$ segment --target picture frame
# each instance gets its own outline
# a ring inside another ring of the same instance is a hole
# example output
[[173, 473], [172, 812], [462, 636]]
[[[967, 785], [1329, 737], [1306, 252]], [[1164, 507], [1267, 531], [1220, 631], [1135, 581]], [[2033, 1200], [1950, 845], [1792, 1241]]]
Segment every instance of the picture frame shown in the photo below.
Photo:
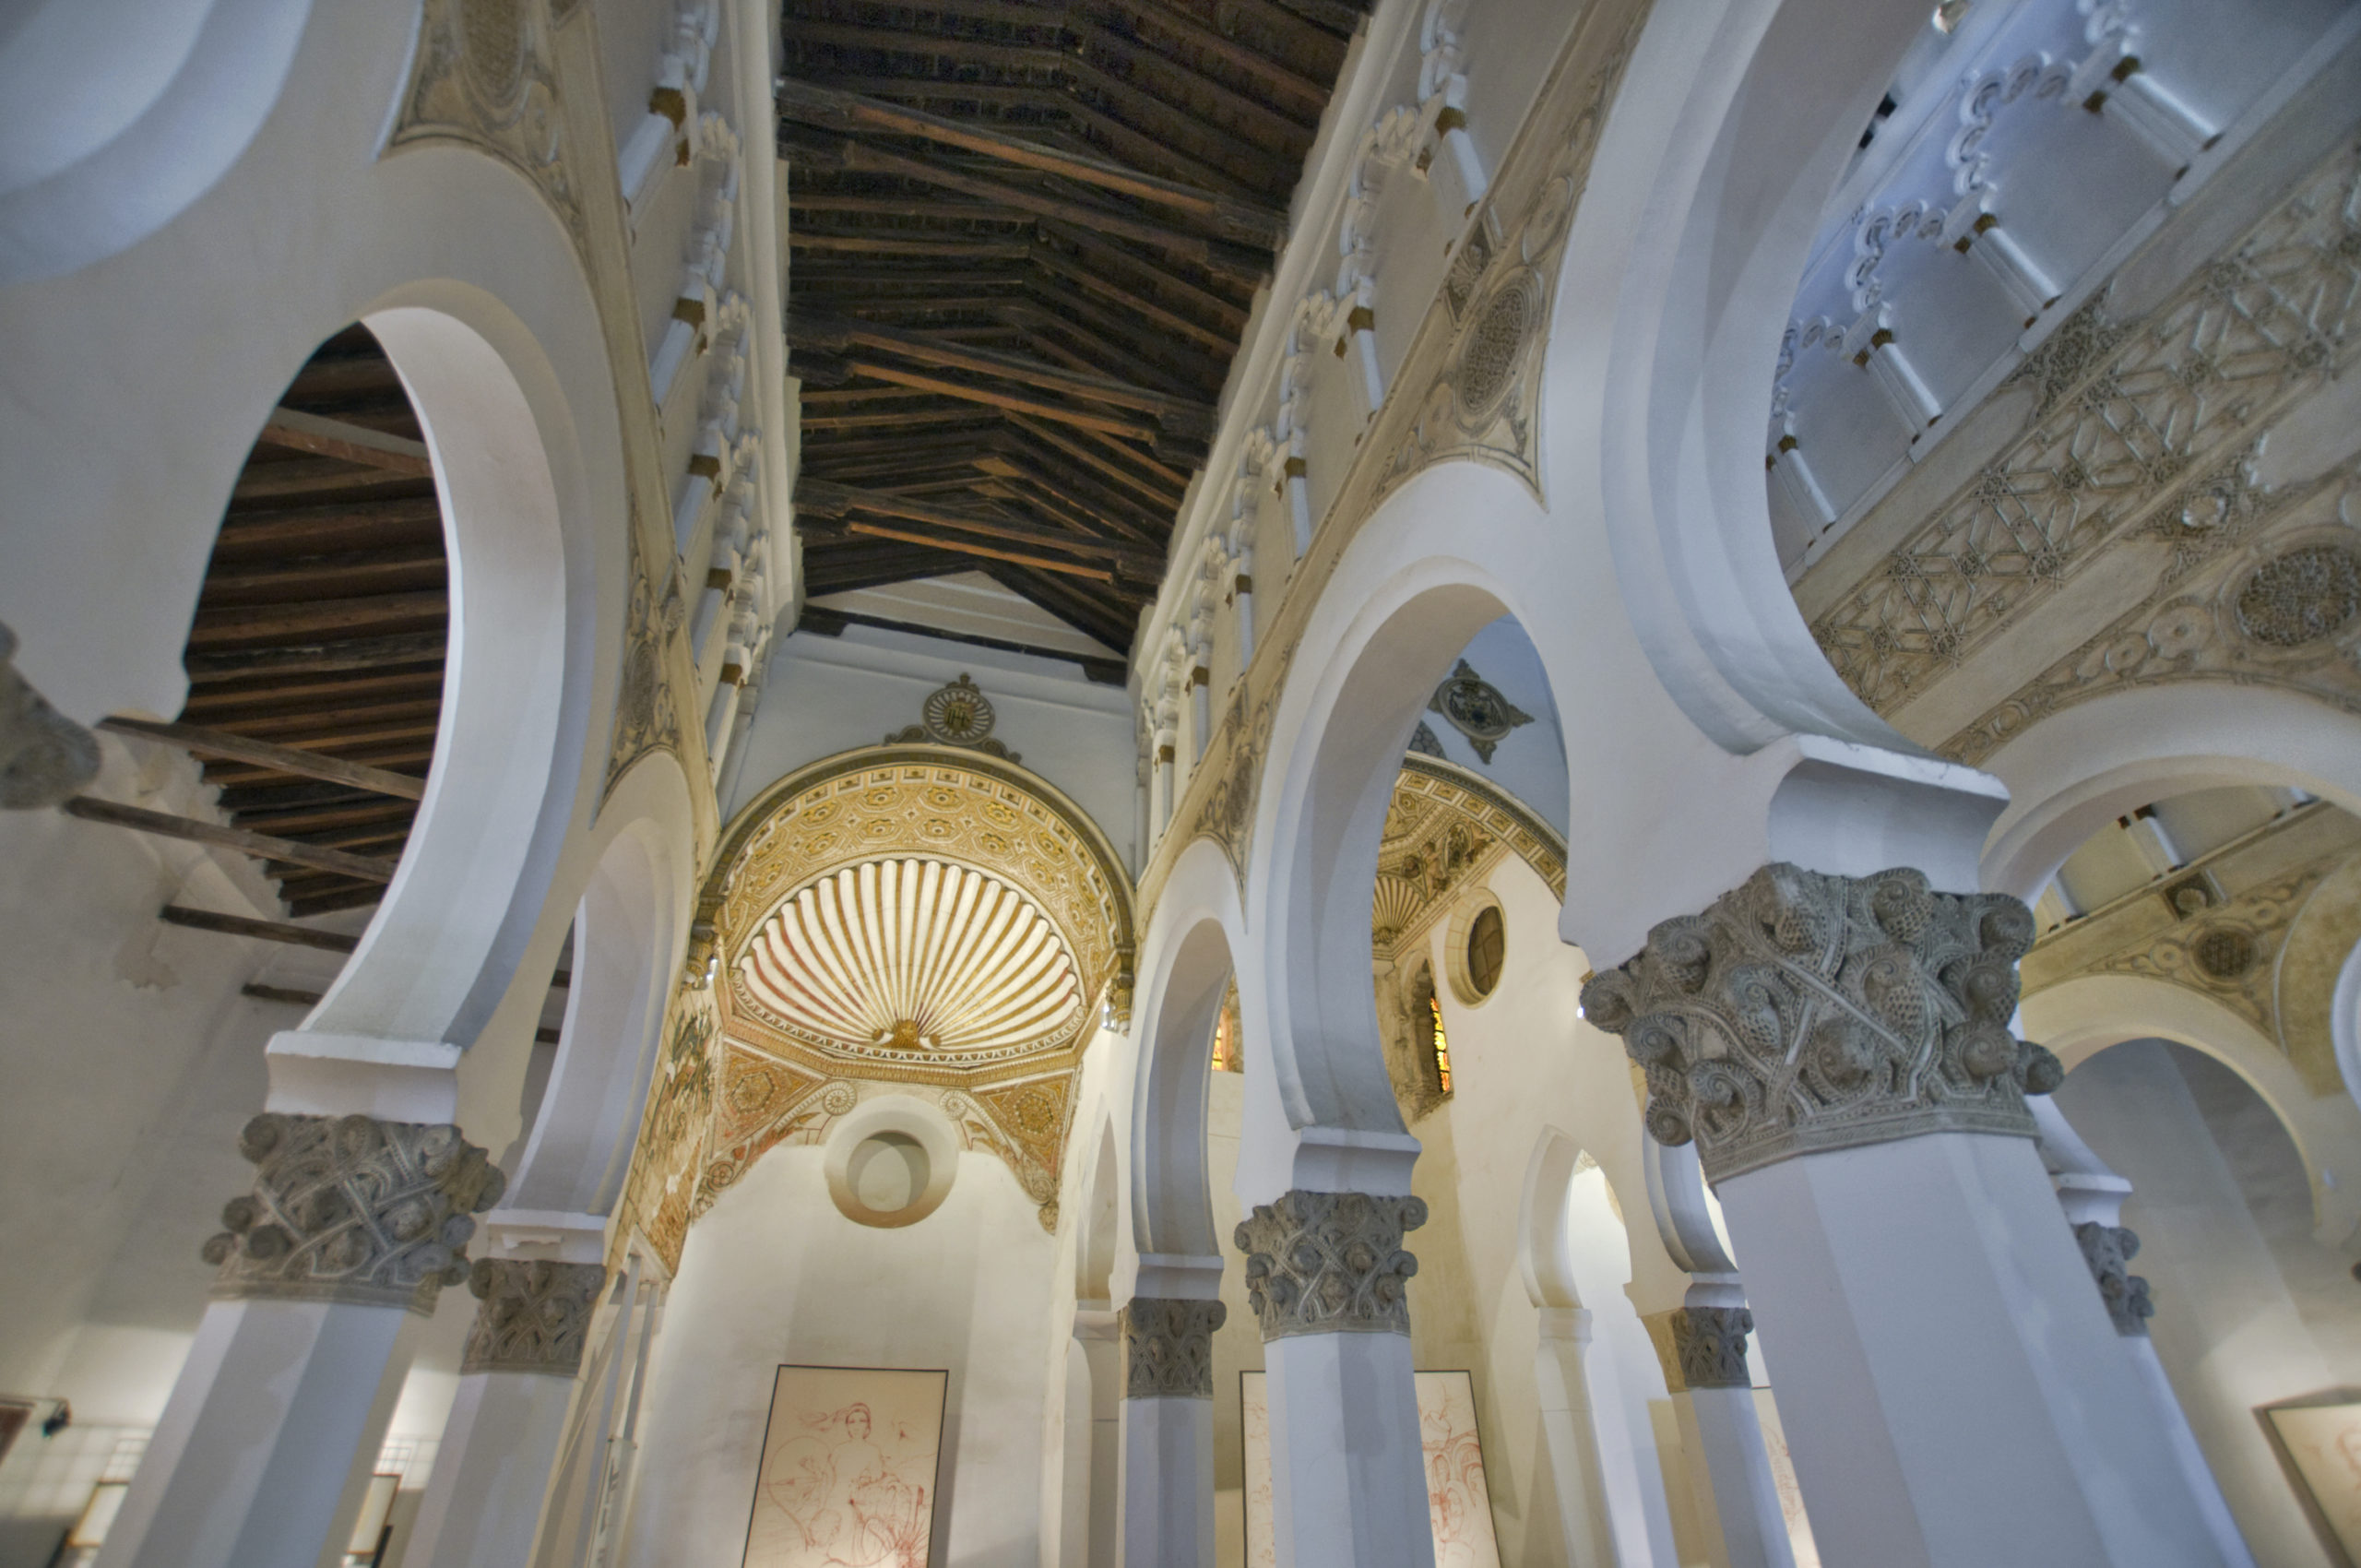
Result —
[[949, 1371], [784, 1365], [777, 1367], [756, 1476], [742, 1568], [819, 1568], [853, 1562], [870, 1568], [929, 1568], [936, 1520]]
[[2347, 1387], [2260, 1407], [2256, 1411], [2317, 1532], [2339, 1557], [2344, 1568], [2361, 1568], [2361, 1392]]

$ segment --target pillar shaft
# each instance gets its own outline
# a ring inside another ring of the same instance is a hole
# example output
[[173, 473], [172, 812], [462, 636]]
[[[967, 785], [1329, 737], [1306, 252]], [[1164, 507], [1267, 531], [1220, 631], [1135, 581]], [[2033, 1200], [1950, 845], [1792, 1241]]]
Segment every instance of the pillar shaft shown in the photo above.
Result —
[[1635, 958], [1585, 984], [1584, 1016], [1622, 1039], [1647, 1078], [1649, 1133], [1667, 1145], [1693, 1142], [1723, 1204], [1762, 1332], [1776, 1350], [1784, 1420], [1820, 1549], [1829, 1564], [1883, 1568], [2216, 1568], [2220, 1562], [2058, 1211], [2025, 1099], [2063, 1078], [2054, 1056], [2012, 1036], [2018, 963], [2035, 934], [2028, 910], [2006, 896], [1942, 894], [1909, 868], [1854, 879], [1775, 863], [1696, 915], [1661, 922]]
[[258, 1169], [253, 1190], [224, 1206], [225, 1231], [206, 1241], [203, 1254], [220, 1270], [200, 1329], [99, 1561], [108, 1568], [310, 1568], [340, 1560], [423, 1324], [443, 1287], [469, 1277], [461, 1249], [504, 1184], [500, 1172], [452, 1126], [267, 1113], [247, 1123], [241, 1150]]
[[1211, 1336], [1226, 1319], [1226, 1306], [1217, 1301], [1135, 1298], [1120, 1313], [1123, 1372], [1120, 1433], [1121, 1561], [1127, 1568], [1210, 1568], [1215, 1561]]
[[[1741, 1305], [1686, 1306], [1650, 1319], [1690, 1462], [1690, 1480], [1714, 1568], [1793, 1568], [1794, 1559], [1754, 1400], [1745, 1340], [1753, 1326], [1751, 1313]], [[1728, 1286], [1692, 1287], [1691, 1300], [1704, 1291], [1735, 1290]]]
[[1416, 1197], [1290, 1191], [1273, 1205], [1260, 1206], [1237, 1229], [1236, 1241], [1247, 1256], [1246, 1280], [1265, 1343], [1275, 1550], [1279, 1568], [1433, 1568], [1433, 1547], [1408, 1325], [1406, 1284], [1418, 1266], [1401, 1239], [1426, 1219], [1426, 1205]]

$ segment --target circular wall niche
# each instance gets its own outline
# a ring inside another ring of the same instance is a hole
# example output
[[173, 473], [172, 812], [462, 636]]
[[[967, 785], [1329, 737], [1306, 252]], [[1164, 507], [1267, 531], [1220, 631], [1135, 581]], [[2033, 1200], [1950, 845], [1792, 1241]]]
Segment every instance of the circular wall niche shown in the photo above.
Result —
[[825, 1170], [830, 1195], [840, 1212], [857, 1223], [876, 1228], [898, 1228], [922, 1220], [940, 1206], [956, 1176], [959, 1137], [936, 1106], [906, 1095], [890, 1095], [863, 1102], [839, 1121], [827, 1140]]
[[1445, 934], [1445, 968], [1453, 996], [1464, 1005], [1473, 1007], [1486, 1001], [1498, 991], [1505, 966], [1506, 947], [1505, 913], [1497, 897], [1488, 888], [1479, 888], [1465, 899], [1454, 911]]

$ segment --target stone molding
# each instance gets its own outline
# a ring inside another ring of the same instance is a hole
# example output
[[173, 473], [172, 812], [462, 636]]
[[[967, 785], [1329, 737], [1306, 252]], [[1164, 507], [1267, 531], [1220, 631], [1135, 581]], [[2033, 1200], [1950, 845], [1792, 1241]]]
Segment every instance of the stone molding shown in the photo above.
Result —
[[456, 1126], [384, 1122], [361, 1114], [338, 1118], [265, 1112], [251, 1119], [241, 1134], [240, 1152], [258, 1168], [253, 1193], [231, 1200], [221, 1212], [226, 1229], [206, 1241], [201, 1255], [220, 1269], [211, 1291], [217, 1298], [322, 1301], [400, 1307], [431, 1315], [441, 1288], [470, 1277], [464, 1249], [476, 1226], [469, 1217], [492, 1208], [504, 1190], [505, 1177]]
[[469, 1290], [481, 1301], [459, 1367], [462, 1375], [477, 1372], [512, 1372], [572, 1377], [580, 1367], [589, 1328], [608, 1275], [603, 1265], [484, 1258], [474, 1261], [468, 1278]]
[[1406, 1283], [1417, 1271], [1417, 1259], [1401, 1245], [1406, 1232], [1426, 1223], [1428, 1206], [1418, 1197], [1290, 1190], [1272, 1205], [1258, 1206], [1236, 1229], [1234, 1241], [1246, 1257], [1248, 1295], [1265, 1342], [1300, 1335], [1352, 1332], [1409, 1334]]
[[2140, 1240], [2131, 1229], [2092, 1221], [2074, 1225], [2074, 1234], [2118, 1335], [2145, 1336], [2149, 1332], [2146, 1320], [2154, 1314], [2148, 1280], [2129, 1271], [2129, 1264], [2140, 1248]]
[[1747, 1359], [1747, 1336], [1755, 1325], [1750, 1310], [1743, 1307], [1687, 1307], [1667, 1314], [1680, 1378], [1687, 1389], [1751, 1387], [1751, 1380]]
[[1134, 1298], [1119, 1313], [1125, 1360], [1124, 1398], [1187, 1397], [1211, 1399], [1213, 1391], [1212, 1335], [1226, 1323], [1227, 1305], [1217, 1301]]
[[1698, 914], [1660, 922], [1636, 957], [1584, 985], [1583, 1010], [1590, 1023], [1619, 1036], [1647, 1078], [1647, 1129], [1665, 1145], [1696, 1142], [1706, 1176], [1714, 1182], [1803, 1153], [1870, 1145], [1936, 1131], [2036, 1135], [2023, 1096], [2052, 1090], [2064, 1075], [2054, 1055], [2009, 1033], [2019, 993], [2018, 961], [2033, 944], [2035, 924], [2023, 902], [2004, 895], [1933, 893], [1923, 873], [1902, 867], [1855, 879], [1774, 862]]

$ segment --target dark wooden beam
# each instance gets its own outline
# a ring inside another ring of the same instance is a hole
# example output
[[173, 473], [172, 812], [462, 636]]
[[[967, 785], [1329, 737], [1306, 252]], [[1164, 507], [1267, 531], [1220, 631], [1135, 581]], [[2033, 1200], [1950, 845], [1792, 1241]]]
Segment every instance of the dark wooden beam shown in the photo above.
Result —
[[324, 780], [411, 801], [421, 801], [426, 781], [416, 778], [224, 731], [186, 724], [156, 722], [125, 718], [101, 719], [97, 728], [120, 734], [166, 742], [200, 754], [255, 764], [279, 771]]
[[982, 242], [907, 239], [869, 234], [860, 235], [825, 234], [807, 228], [790, 226], [789, 243], [792, 249], [858, 254], [921, 255], [984, 259], [1024, 259], [1030, 252], [1026, 242]]
[[85, 820], [233, 849], [260, 860], [283, 861], [381, 883], [390, 882], [397, 869], [394, 861], [360, 856], [203, 821], [157, 813], [79, 795], [64, 802], [60, 810]]
[[855, 512], [903, 519], [1038, 549], [1060, 551], [1120, 563], [1136, 571], [1160, 575], [1163, 564], [1162, 552], [1141, 550], [1116, 540], [1034, 529], [949, 507], [912, 500], [884, 492], [840, 485], [806, 478], [799, 481], [794, 496], [799, 512], [809, 511], [825, 517], [843, 517]]
[[1147, 443], [1157, 441], [1159, 432], [1153, 426], [1014, 394], [999, 388], [925, 375], [866, 358], [849, 362], [860, 374], [1015, 412], [1030, 413], [1054, 422], [1099, 430]]
[[328, 673], [442, 660], [447, 650], [447, 635], [440, 631], [369, 638], [332, 640], [301, 647], [186, 654], [183, 663], [193, 681], [224, 680], [269, 675]]
[[433, 591], [314, 600], [299, 603], [230, 607], [198, 612], [189, 640], [189, 649], [209, 651], [220, 645], [251, 640], [282, 640], [376, 625], [422, 624], [448, 619], [448, 592]]
[[[777, 84], [777, 98], [781, 114], [804, 123], [847, 131], [866, 131], [917, 137], [1115, 192], [1167, 208], [1208, 219], [1221, 236], [1245, 244], [1275, 246], [1286, 225], [1285, 212], [1157, 177], [1112, 162], [1058, 151], [999, 131], [961, 123], [803, 81], [784, 78]], [[790, 24], [791, 32], [809, 32], [808, 24]]]
[[1209, 402], [1152, 391], [1109, 376], [1059, 369], [1025, 357], [945, 342], [938, 336], [896, 328], [853, 318], [833, 316], [807, 308], [796, 314], [789, 327], [790, 343], [846, 355], [853, 362], [866, 362], [852, 352], [857, 347], [876, 350], [932, 366], [1013, 380], [1046, 392], [1146, 412], [1177, 434], [1204, 437], [1211, 435], [1215, 411]]
[[429, 453], [422, 443], [373, 430], [352, 422], [282, 407], [274, 410], [258, 438], [266, 443], [404, 476], [432, 478], [433, 471]]
[[357, 947], [359, 936], [322, 931], [276, 921], [259, 920], [168, 904], [160, 912], [160, 918], [168, 923], [220, 933], [255, 938], [349, 955]]
[[1139, 466], [1153, 470], [1147, 475], [1109, 455], [1104, 445], [1069, 437], [1052, 426], [1018, 416], [1009, 416], [1006, 422], [1013, 428], [1097, 472], [1137, 495], [1160, 513], [1175, 513], [1185, 497], [1186, 481], [1146, 458], [1121, 449]]
[[[1084, 292], [1103, 300], [1188, 338], [1219, 358], [1225, 368], [1238, 347], [1234, 339], [1210, 328], [1081, 266], [1050, 246], [1036, 246], [1030, 260]], [[1236, 329], [1243, 331], [1244, 318], [1240, 315]]]

